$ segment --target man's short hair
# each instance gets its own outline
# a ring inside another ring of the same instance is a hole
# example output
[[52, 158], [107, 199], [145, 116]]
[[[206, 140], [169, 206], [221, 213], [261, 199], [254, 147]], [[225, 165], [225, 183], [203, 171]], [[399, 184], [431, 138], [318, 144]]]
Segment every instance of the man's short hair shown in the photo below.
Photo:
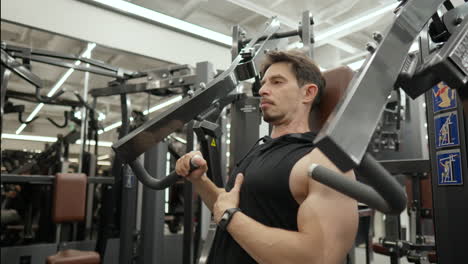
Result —
[[315, 84], [318, 88], [318, 92], [315, 99], [314, 98], [313, 106], [316, 106], [319, 102], [325, 88], [326, 82], [320, 70], [312, 59], [308, 57], [302, 53], [298, 51], [293, 50], [291, 51], [271, 51], [266, 53], [266, 57], [261, 69], [261, 75], [263, 76], [268, 69], [272, 64], [283, 62], [290, 63], [292, 71], [295, 76], [300, 87], [306, 84], [311, 83]]

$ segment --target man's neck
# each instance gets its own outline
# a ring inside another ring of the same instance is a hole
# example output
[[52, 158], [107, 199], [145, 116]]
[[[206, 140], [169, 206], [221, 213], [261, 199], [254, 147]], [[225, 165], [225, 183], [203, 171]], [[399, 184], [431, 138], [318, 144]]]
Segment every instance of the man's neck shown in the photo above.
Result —
[[296, 133], [303, 133], [308, 132], [310, 131], [309, 124], [308, 122], [291, 122], [287, 124], [273, 125], [273, 126], [271, 134], [271, 138], [275, 138], [280, 137], [287, 134]]

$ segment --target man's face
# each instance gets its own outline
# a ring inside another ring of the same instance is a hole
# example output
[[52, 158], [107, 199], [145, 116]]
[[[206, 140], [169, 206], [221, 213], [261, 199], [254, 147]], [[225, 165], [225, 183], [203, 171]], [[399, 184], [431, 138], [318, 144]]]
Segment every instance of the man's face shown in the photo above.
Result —
[[276, 125], [292, 120], [301, 103], [302, 91], [299, 86], [289, 63], [283, 62], [279, 62], [271, 65], [266, 72], [262, 80], [262, 86], [259, 92], [261, 99], [260, 107], [263, 113], [263, 117], [266, 122]]

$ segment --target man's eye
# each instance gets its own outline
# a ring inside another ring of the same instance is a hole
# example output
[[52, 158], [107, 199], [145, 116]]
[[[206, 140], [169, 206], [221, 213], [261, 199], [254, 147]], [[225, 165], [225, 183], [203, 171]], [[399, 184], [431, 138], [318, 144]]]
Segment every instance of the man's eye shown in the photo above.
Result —
[[281, 84], [283, 82], [278, 80], [273, 82], [275, 84]]

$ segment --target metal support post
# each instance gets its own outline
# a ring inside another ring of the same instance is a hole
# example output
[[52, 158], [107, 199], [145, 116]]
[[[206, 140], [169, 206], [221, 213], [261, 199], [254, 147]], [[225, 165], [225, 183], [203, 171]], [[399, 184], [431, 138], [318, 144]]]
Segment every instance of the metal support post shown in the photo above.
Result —
[[413, 195], [412, 208], [414, 208], [413, 212], [415, 215], [415, 233], [414, 240], [413, 242], [410, 238], [410, 242], [417, 243], [421, 243], [423, 242], [419, 240], [422, 234], [421, 225], [421, 213], [422, 215], [421, 208], [422, 210], [421, 203], [421, 197], [422, 199], [421, 192], [421, 182], [422, 174], [416, 173], [418, 174], [412, 175], [412, 189]]
[[11, 71], [2, 65], [1, 66], [1, 106], [0, 104], [1, 110], [0, 132], [2, 132], [3, 126], [3, 122], [4, 110], [5, 100], [7, 88], [8, 83], [11, 72]]
[[[185, 181], [184, 188], [184, 222], [183, 245], [183, 264], [193, 264], [194, 256], [194, 246], [193, 239], [194, 241], [193, 218], [194, 214], [193, 207], [193, 187], [190, 181]], [[188, 153], [194, 149], [194, 143], [193, 122], [190, 122], [187, 126], [187, 139], [186, 152]]]
[[[142, 210], [141, 233], [141, 237], [140, 256], [138, 260], [138, 264], [153, 263], [160, 263], [164, 258], [164, 242], [165, 210], [165, 198], [164, 191], [157, 191], [143, 186], [143, 201]], [[149, 150], [145, 154], [145, 167], [151, 175], [156, 175], [158, 179], [166, 176], [166, 169], [168, 146], [166, 142], [161, 142]]]
[[453, 87], [447, 88], [443, 85], [435, 85], [426, 93], [428, 124], [428, 133], [431, 161], [433, 213], [435, 240], [437, 251], [437, 263], [461, 263], [468, 259], [468, 252], [466, 248], [468, 241], [468, 203], [459, 201], [466, 201], [468, 195], [467, 180], [468, 182], [467, 135], [468, 122], [464, 117], [462, 104], [454, 88], [462, 89], [464, 87]]
[[231, 109], [231, 128], [235, 127], [237, 129], [231, 131], [230, 140], [231, 138], [230, 151], [230, 168], [232, 169], [235, 165], [248, 151], [255, 143], [259, 139], [260, 135], [259, 127], [261, 123], [261, 115], [259, 107], [259, 98], [255, 97], [247, 97], [232, 104]]
[[[92, 239], [92, 225], [93, 207], [95, 184], [93, 183], [88, 183], [87, 190], [86, 214], [85, 231], [85, 238], [89, 240], [90, 239]], [[96, 169], [96, 161], [97, 163], [96, 155], [92, 154], [89, 154], [89, 163], [88, 180], [90, 176], [91, 177], [95, 177]]]
[[[81, 110], [81, 132], [80, 130], [81, 145], [79, 159], [79, 165], [78, 172], [82, 172], [83, 168], [84, 158], [84, 153], [86, 148], [87, 140], [87, 110], [85, 106], [83, 106]], [[84, 85], [83, 94], [83, 98], [84, 102], [87, 102], [87, 98], [89, 85], [89, 72], [85, 72]]]
[[313, 45], [315, 41], [314, 40], [313, 24], [314, 24], [313, 18], [309, 10], [302, 12], [301, 31], [301, 37], [303, 44], [303, 48], [306, 53], [310, 58], [314, 58], [314, 54]]
[[[8, 81], [11, 73], [11, 71], [2, 65], [0, 70], [1, 72], [1, 80], [0, 78], [1, 84], [1, 89], [0, 91], [1, 95], [0, 100], [1, 105], [0, 106], [1, 110], [0, 117], [0, 135], [3, 131], [3, 124], [4, 110], [5, 100], [7, 88]], [[0, 166], [2, 166], [3, 167], [1, 155], [0, 153]]]
[[[122, 186], [120, 228], [120, 247], [119, 254], [120, 264], [129, 264], [133, 263], [134, 255], [134, 234], [136, 223], [136, 217], [135, 219], [136, 211], [137, 189], [137, 183], [135, 175], [128, 165], [122, 165], [121, 169], [122, 171]], [[123, 136], [129, 133], [130, 111], [129, 102], [125, 94], [121, 94], [122, 118], [122, 124], [120, 134]]]

